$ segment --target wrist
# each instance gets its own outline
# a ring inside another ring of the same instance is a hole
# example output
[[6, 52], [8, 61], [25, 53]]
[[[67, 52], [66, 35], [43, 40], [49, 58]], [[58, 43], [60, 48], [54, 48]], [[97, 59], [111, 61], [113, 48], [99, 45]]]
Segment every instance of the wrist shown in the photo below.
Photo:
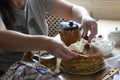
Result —
[[89, 15], [86, 15], [82, 17], [81, 24], [85, 22], [83, 21], [95, 21], [93, 22], [97, 21]]

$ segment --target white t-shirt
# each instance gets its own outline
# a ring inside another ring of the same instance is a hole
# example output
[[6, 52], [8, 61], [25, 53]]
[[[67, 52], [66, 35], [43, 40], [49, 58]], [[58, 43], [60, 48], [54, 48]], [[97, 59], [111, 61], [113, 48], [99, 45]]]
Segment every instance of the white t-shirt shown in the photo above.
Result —
[[[45, 19], [45, 14], [46, 12], [50, 12], [55, 0], [26, 0], [26, 2], [25, 9], [23, 10], [18, 10], [16, 9], [14, 10], [16, 22], [15, 23], [13, 26], [13, 30], [21, 32], [26, 34], [30, 34], [35, 35], [33, 34], [47, 35], [48, 33], [48, 29]], [[5, 71], [14, 63], [17, 61], [19, 61], [22, 57], [23, 54], [21, 54], [22, 52], [15, 53], [3, 50], [4, 49], [0, 49], [0, 70]]]

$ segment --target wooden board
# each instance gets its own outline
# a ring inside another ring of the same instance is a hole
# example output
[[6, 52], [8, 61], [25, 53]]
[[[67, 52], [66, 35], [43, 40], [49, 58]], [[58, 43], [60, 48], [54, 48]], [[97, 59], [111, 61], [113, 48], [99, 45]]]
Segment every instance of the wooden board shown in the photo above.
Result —
[[59, 77], [62, 79], [60, 80], [107, 80], [108, 79], [118, 72], [120, 70], [117, 68], [106, 68], [96, 73], [87, 75], [76, 75], [67, 73], [63, 71], [61, 73]]

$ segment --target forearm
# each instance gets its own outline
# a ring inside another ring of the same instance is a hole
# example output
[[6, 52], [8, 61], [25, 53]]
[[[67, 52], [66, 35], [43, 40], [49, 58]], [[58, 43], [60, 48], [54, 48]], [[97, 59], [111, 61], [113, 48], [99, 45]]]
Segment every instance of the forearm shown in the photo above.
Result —
[[73, 20], [77, 22], [81, 23], [85, 17], [89, 18], [89, 20], [93, 18], [90, 17], [89, 11], [88, 13], [87, 9], [84, 8], [84, 7], [76, 5], [77, 4], [73, 4], [64, 0], [56, 0], [54, 5], [53, 6], [52, 11], [51, 11], [53, 15], [56, 15], [60, 17], [64, 18], [68, 20]]
[[72, 19], [77, 22], [81, 23], [83, 19], [83, 18], [87, 17], [92, 19], [89, 13], [84, 7], [80, 6], [74, 5], [72, 9]]
[[12, 51], [24, 51], [39, 50], [43, 50], [50, 44], [46, 44], [47, 42], [47, 40], [48, 42], [50, 38], [49, 38], [45, 36], [40, 35], [42, 36], [34, 35], [35, 36], [30, 35], [26, 35], [15, 31], [8, 30], [4, 30], [6, 31], [0, 31], [0, 48], [1, 48]]

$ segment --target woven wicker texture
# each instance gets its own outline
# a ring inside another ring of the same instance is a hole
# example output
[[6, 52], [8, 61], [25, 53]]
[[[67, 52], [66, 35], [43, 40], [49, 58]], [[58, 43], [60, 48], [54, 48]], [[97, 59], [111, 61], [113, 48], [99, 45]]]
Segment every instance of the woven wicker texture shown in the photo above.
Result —
[[46, 18], [48, 25], [49, 30], [48, 31], [48, 36], [52, 36], [53, 37], [57, 35], [59, 31], [59, 27], [58, 27], [60, 22], [64, 21], [68, 21], [64, 19], [56, 16], [54, 16], [50, 14], [46, 14]]

